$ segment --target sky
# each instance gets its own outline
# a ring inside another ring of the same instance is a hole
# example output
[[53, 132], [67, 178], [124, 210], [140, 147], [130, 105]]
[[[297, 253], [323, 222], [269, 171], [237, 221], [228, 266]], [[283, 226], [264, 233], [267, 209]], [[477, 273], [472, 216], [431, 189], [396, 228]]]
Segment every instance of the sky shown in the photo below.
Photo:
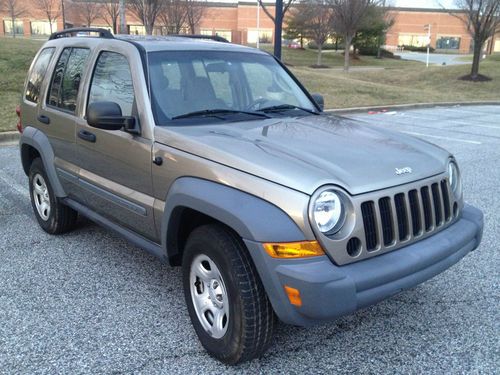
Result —
[[441, 5], [447, 8], [453, 8], [455, 4], [455, 0], [392, 0], [392, 2], [395, 6], [404, 7], [408, 7], [431, 8], [441, 8]]

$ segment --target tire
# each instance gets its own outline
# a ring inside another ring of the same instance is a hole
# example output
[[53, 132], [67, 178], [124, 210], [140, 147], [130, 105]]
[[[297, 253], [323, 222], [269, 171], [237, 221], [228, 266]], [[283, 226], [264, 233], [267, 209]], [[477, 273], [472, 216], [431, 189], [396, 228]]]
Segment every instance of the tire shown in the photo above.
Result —
[[39, 224], [43, 230], [50, 234], [61, 234], [69, 231], [74, 228], [78, 216], [76, 211], [62, 203], [60, 199], [56, 197], [53, 190], [44, 168], [42, 160], [36, 157], [31, 164], [29, 172], [29, 189], [32, 206], [36, 217]]
[[[270, 345], [276, 323], [276, 317], [247, 249], [237, 235], [223, 226], [210, 224], [199, 227], [192, 232], [187, 241], [183, 256], [183, 285], [186, 302], [192, 323], [200, 341], [209, 354], [224, 363], [232, 365], [260, 357]], [[198, 313], [194, 303], [200, 306], [199, 300], [204, 301], [207, 312], [203, 315]], [[199, 277], [200, 273], [208, 277], [209, 283]], [[210, 329], [210, 314], [212, 318], [212, 326]], [[215, 325], [215, 320], [222, 324]], [[204, 269], [201, 273], [200, 264]], [[213, 284], [214, 279], [217, 285]]]

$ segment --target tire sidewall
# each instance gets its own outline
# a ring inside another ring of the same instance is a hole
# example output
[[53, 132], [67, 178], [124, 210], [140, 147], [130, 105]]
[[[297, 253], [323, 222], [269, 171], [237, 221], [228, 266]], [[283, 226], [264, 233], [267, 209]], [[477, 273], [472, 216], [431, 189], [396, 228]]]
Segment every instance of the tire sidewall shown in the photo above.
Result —
[[[42, 163], [41, 159], [35, 159], [32, 164], [30, 168], [29, 175], [29, 190], [31, 201], [32, 207], [35, 214], [37, 220], [39, 224], [44, 230], [49, 231], [55, 226], [56, 205], [57, 203], [55, 195]], [[39, 214], [37, 208], [35, 204], [35, 199], [33, 189], [33, 181], [36, 174], [40, 174], [43, 178], [47, 187], [49, 196], [50, 206], [50, 212], [48, 220], [43, 220]]]
[[[226, 362], [231, 362], [236, 361], [239, 357], [240, 343], [242, 339], [243, 326], [241, 296], [237, 287], [238, 281], [233, 275], [229, 257], [225, 255], [223, 250], [207, 239], [205, 241], [198, 237], [192, 241], [188, 241], [184, 254], [183, 265], [183, 281], [184, 293], [188, 310], [192, 323], [202, 345], [216, 357]], [[208, 256], [217, 266], [222, 276], [225, 285], [229, 303], [229, 313], [228, 328], [224, 336], [220, 339], [216, 339], [210, 336], [205, 330], [201, 324], [193, 305], [191, 292], [190, 279], [190, 270], [193, 259], [197, 256], [202, 254]]]

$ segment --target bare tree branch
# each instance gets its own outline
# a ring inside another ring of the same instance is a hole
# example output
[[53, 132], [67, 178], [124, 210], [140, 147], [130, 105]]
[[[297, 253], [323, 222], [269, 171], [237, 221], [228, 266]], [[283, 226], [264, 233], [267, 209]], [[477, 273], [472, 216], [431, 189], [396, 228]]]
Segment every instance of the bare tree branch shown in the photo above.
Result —
[[127, 4], [129, 9], [144, 25], [146, 30], [146, 34], [152, 35], [155, 23], [159, 15], [162, 11], [164, 6], [164, 0], [128, 0]]
[[61, 14], [60, 1], [58, 0], [35, 0], [34, 2], [36, 7], [42, 11], [43, 11], [49, 23], [50, 33], [54, 32], [53, 31], [53, 24]]
[[349, 70], [350, 57], [349, 57], [352, 41], [357, 31], [360, 27], [370, 6], [378, 5], [378, 1], [372, 0], [327, 0], [329, 3], [333, 13], [333, 17], [334, 29], [336, 32], [344, 37], [345, 49], [344, 53], [345, 57], [344, 64], [344, 70], [347, 71]]
[[102, 17], [108, 25], [108, 26], [112, 27], [114, 35], [115, 34], [116, 34], [118, 29], [117, 25], [119, 16], [119, 8], [120, 6], [118, 1], [116, 0], [108, 0], [103, 3], [103, 9], [104, 11]]
[[[258, 0], [261, 7], [265, 14], [274, 22], [275, 22], [275, 18], [271, 13], [267, 6], [264, 2], [264, 0]], [[293, 4], [298, 1], [296, 0], [285, 0], [283, 4], [283, 16], [285, 16], [285, 15], [290, 8], [292, 4]]]
[[4, 12], [8, 14], [11, 21], [12, 35], [15, 39], [15, 23], [16, 19], [26, 14], [28, 9], [24, 5], [22, 0], [3, 0], [3, 2], [0, 2], [0, 9], [4, 11]]
[[456, 0], [456, 4], [461, 13], [450, 12], [464, 23], [474, 42], [474, 50], [473, 63], [471, 68], [470, 79], [475, 81], [481, 78], [479, 74], [479, 67], [484, 45], [488, 39], [494, 35], [500, 28], [500, 0]]

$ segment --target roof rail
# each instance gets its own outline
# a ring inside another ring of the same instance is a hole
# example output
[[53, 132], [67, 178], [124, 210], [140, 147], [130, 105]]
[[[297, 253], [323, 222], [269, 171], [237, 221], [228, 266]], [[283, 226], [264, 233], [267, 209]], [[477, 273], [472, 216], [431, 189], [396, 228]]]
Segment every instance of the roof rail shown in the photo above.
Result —
[[228, 40], [220, 36], [216, 35], [198, 35], [180, 34], [168, 34], [167, 36], [179, 37], [197, 39], [202, 39], [211, 40], [224, 43], [230, 43]]
[[102, 38], [113, 39], [114, 37], [112, 33], [108, 30], [103, 28], [70, 28], [57, 32], [55, 32], [50, 35], [49, 40], [51, 40], [69, 36], [74, 36], [71, 34], [84, 33], [98, 33], [100, 38]]

